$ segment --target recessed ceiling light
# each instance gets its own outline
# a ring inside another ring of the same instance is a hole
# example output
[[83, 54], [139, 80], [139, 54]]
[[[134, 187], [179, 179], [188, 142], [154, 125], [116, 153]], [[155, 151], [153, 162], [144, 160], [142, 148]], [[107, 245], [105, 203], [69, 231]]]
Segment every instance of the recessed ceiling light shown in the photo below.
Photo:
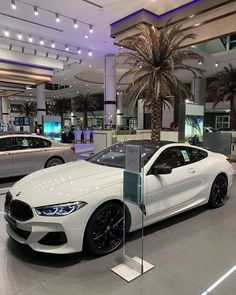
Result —
[[18, 39], [21, 40], [22, 40], [23, 37], [21, 33], [18, 33], [17, 36]]
[[88, 35], [85, 35], [84, 38], [87, 39], [88, 39]]
[[7, 30], [5, 30], [4, 33], [5, 36], [8, 37], [10, 36], [10, 32]]

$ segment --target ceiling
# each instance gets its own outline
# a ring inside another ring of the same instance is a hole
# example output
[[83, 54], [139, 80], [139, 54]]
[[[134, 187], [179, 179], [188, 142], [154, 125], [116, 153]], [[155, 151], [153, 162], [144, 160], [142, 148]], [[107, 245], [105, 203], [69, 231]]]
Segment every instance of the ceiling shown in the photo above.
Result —
[[[72, 0], [68, 1], [60, 0], [16, 0], [16, 10], [11, 9], [11, 0], [0, 0], [0, 48], [9, 49], [14, 53], [15, 51], [22, 52], [22, 47], [24, 47], [24, 54], [35, 55], [48, 58], [60, 60], [64, 62], [64, 70], [58, 69], [54, 70], [54, 75], [52, 79], [54, 83], [70, 85], [69, 89], [47, 92], [47, 97], [57, 97], [60, 95], [67, 97], [74, 97], [80, 90], [89, 89], [94, 92], [103, 92], [104, 64], [104, 55], [109, 54], [114, 54], [120, 49], [113, 44], [115, 40], [110, 37], [111, 32], [110, 25], [118, 20], [143, 8], [160, 15], [184, 5], [191, 5], [192, 2], [203, 1], [199, 0], [192, 1], [188, 0], [137, 0], [133, 1], [121, 0], [93, 0], [95, 5], [89, 3], [83, 0]], [[236, 53], [226, 53], [226, 56], [204, 54], [207, 58], [207, 62], [204, 66], [210, 73], [216, 69], [214, 65], [216, 61], [236, 59]], [[35, 96], [35, 90], [27, 90], [25, 93], [26, 97]], [[191, 76], [182, 74], [183, 81], [190, 82]], [[59, 13], [61, 21], [58, 24], [55, 20], [55, 13]], [[39, 16], [34, 16], [34, 6], [38, 7]], [[73, 26], [74, 19], [79, 20], [77, 30]], [[89, 25], [93, 26], [94, 33], [89, 34]], [[126, 85], [117, 85], [120, 90], [124, 89]], [[17, 34], [22, 34], [22, 39], [18, 41]], [[5, 36], [4, 31], [8, 30], [11, 35]], [[55, 42], [55, 49], [51, 48], [51, 42]], [[31, 35], [33, 42], [31, 43], [27, 40]], [[43, 46], [39, 44], [40, 40], [45, 41]], [[78, 48], [82, 50], [81, 54], [76, 53]], [[92, 50], [92, 56], [88, 56], [89, 50]], [[122, 70], [118, 68], [118, 76], [121, 74]], [[64, 48], [68, 44], [69, 52]], [[219, 65], [219, 69], [224, 63], [223, 61]], [[68, 16], [70, 18], [66, 18], [60, 15]], [[89, 38], [84, 38], [86, 34]], [[98, 83], [89, 83], [93, 81]]]

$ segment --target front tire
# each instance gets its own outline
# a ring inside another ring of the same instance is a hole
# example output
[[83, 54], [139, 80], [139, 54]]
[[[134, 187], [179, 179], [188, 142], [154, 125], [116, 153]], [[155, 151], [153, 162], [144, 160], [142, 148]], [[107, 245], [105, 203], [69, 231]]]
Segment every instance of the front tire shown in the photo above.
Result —
[[218, 208], [224, 205], [226, 201], [227, 195], [228, 186], [228, 182], [227, 178], [223, 175], [218, 175], [215, 179], [212, 185], [211, 191], [208, 204], [212, 207], [214, 208]]
[[[124, 218], [124, 209], [123, 205], [115, 202], [111, 202], [103, 205], [96, 210], [90, 219], [87, 226], [85, 236], [85, 244], [91, 252], [97, 255], [102, 256], [111, 253], [117, 249], [121, 245], [123, 240]], [[128, 224], [129, 223], [128, 218], [126, 218]]]

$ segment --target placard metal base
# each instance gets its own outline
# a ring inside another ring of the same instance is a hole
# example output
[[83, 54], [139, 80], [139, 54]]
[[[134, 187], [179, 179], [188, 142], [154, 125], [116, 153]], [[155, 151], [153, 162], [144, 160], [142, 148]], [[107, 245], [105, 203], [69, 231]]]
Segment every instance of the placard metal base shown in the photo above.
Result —
[[125, 261], [110, 270], [112, 271], [125, 280], [125, 281], [130, 282], [143, 274], [144, 273], [154, 268], [154, 265], [151, 264], [143, 260], [143, 273], [141, 271], [141, 263], [142, 263], [140, 258], [135, 256], [135, 257], [123, 260]]

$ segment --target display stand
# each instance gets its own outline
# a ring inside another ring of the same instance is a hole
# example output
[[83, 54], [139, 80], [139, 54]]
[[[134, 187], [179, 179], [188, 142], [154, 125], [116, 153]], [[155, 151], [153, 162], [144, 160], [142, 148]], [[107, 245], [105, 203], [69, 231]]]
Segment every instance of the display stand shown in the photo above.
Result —
[[[142, 147], [137, 145], [126, 145], [126, 162], [124, 174], [123, 196], [124, 208], [124, 230], [122, 258], [122, 263], [112, 269], [112, 271], [128, 282], [129, 282], [142, 275], [154, 267], [153, 265], [143, 260], [144, 248], [144, 220], [145, 208], [144, 204], [143, 181], [144, 179], [143, 174], [142, 151]], [[137, 256], [130, 257], [129, 253], [130, 251], [128, 246], [126, 242], [126, 220], [125, 207], [130, 204], [135, 205], [140, 218], [139, 222], [141, 223], [140, 238], [135, 240], [138, 244], [136, 248], [136, 254], [138, 250], [139, 257]]]

